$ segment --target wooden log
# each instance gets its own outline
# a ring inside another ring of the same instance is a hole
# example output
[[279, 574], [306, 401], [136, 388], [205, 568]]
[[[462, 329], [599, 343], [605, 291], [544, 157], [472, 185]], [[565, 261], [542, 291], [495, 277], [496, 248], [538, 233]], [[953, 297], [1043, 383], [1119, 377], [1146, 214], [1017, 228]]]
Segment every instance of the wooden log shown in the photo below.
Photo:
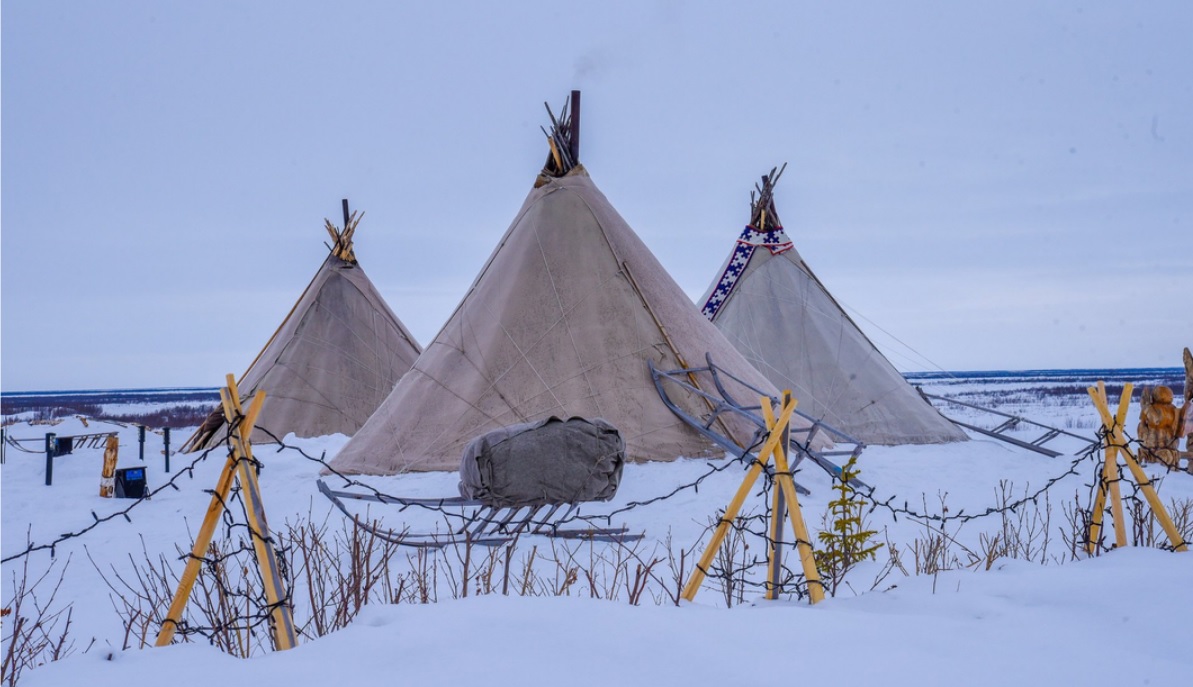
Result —
[[114, 476], [118, 459], [118, 439], [116, 435], [112, 434], [107, 436], [102, 468], [100, 490], [99, 495], [104, 498], [113, 498], [115, 493], [115, 483]]

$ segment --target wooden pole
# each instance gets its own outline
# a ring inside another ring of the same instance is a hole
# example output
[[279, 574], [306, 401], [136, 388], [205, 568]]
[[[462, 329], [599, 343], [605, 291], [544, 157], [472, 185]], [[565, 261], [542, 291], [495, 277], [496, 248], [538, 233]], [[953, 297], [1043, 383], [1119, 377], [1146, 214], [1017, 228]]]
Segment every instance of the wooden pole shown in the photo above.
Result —
[[[1105, 449], [1103, 469], [1091, 517], [1091, 524], [1086, 544], [1087, 553], [1093, 555], [1101, 538], [1107, 498], [1110, 499], [1116, 535], [1116, 547], [1126, 546], [1125, 520], [1123, 516], [1120, 487], [1118, 483], [1120, 474], [1118, 468], [1118, 448], [1115, 441], [1108, 441]], [[1131, 386], [1127, 384], [1124, 388], [1124, 397], [1120, 402], [1119, 411], [1116, 418], [1118, 426], [1124, 426], [1126, 409], [1129, 404]], [[1091, 387], [1087, 390], [1097, 403], [1108, 405], [1108, 400], [1104, 382], [1099, 381], [1097, 387]]]
[[[1112, 446], [1107, 449], [1105, 475], [1109, 486], [1111, 507], [1114, 520], [1116, 539], [1116, 547], [1127, 547], [1127, 539], [1119, 479], [1118, 458], [1119, 452], [1117, 447]], [[1129, 407], [1131, 395], [1131, 385], [1127, 383], [1124, 387], [1116, 416], [1116, 426], [1120, 429], [1124, 427]], [[1100, 395], [1104, 402], [1108, 403], [1104, 382], [1098, 381]]]
[[108, 436], [106, 442], [101, 475], [101, 482], [99, 495], [104, 498], [113, 498], [115, 494], [115, 483], [114, 476], [118, 460], [118, 448], [119, 444], [117, 436], [113, 434]]
[[1107, 497], [1107, 489], [1106, 472], [1104, 467], [1101, 479], [1099, 481], [1091, 515], [1090, 524], [1086, 540], [1086, 552], [1091, 555], [1095, 553], [1097, 544], [1101, 537], [1104, 517], [1105, 502]]
[[[271, 608], [271, 624], [276, 649], [283, 650], [293, 648], [297, 643], [296, 633], [290, 606], [284, 590], [284, 582], [273, 546], [265, 514], [265, 510], [252, 456], [250, 438], [265, 397], [265, 390], [258, 390], [253, 399], [247, 412], [236, 426], [232, 438], [233, 452], [237, 457], [237, 468], [245, 502], [251, 540], [261, 572], [267, 601]], [[242, 414], [234, 375], [227, 374], [228, 392], [224, 407], [226, 419], [231, 424], [237, 415]]]
[[[823, 585], [816, 566], [809, 532], [803, 519], [802, 512], [798, 502], [798, 496], [786, 457], [786, 446], [778, 446], [774, 454], [778, 484], [789, 503], [788, 511], [807, 584], [811, 603], [815, 604], [824, 599]], [[764, 418], [770, 426], [773, 418], [769, 405], [763, 403]], [[786, 397], [790, 399], [790, 392], [786, 392]]]
[[[1099, 412], [1104, 427], [1108, 436], [1107, 441], [1119, 451], [1136, 482], [1142, 491], [1154, 514], [1164, 530], [1175, 550], [1186, 551], [1187, 546], [1155, 490], [1153, 483], [1138, 463], [1127, 442], [1122, 425], [1116, 422], [1116, 417], [1111, 414], [1103, 385], [1100, 381], [1099, 388], [1089, 387], [1087, 390]], [[1126, 417], [1121, 406], [1128, 405], [1134, 385], [1126, 383], [1120, 401], [1120, 415]]]
[[570, 100], [570, 153], [573, 164], [579, 164], [580, 138], [580, 106], [581, 92], [578, 90], [572, 90]]
[[258, 389], [246, 413], [242, 410], [234, 375], [227, 374], [228, 387], [219, 389], [226, 422], [234, 428], [231, 440], [231, 449], [177, 590], [154, 645], [163, 646], [171, 642], [198, 575], [202, 558], [209, 546], [234, 480], [239, 479], [242, 487], [252, 542], [264, 582], [267, 601], [270, 606], [271, 626], [275, 647], [279, 650], [291, 649], [297, 642], [291, 609], [282, 590], [284, 585], [270, 537], [259, 485], [256, 477], [249, 439], [265, 398], [265, 392]]
[[1154, 485], [1129, 449], [1122, 449], [1126, 464], [1145, 496], [1155, 515], [1176, 551], [1187, 551], [1187, 543], [1183, 539], [1155, 490]]
[[778, 483], [776, 475], [776, 481], [773, 487], [772, 507], [771, 520], [769, 524], [768, 572], [765, 598], [769, 600], [778, 600], [782, 565], [782, 539], [784, 531], [783, 525], [785, 501], [783, 491]]
[[46, 456], [45, 471], [45, 486], [52, 486], [54, 452], [56, 447], [56, 434], [52, 433], [46, 433], [45, 438], [45, 452]]
[[[710, 541], [683, 590], [682, 599], [693, 600], [706, 575], [710, 564], [756, 480], [782, 438], [782, 433], [772, 431], [758, 454], [758, 458], [751, 466], [717, 526]], [[794, 400], [781, 409], [779, 422], [785, 424], [789, 421], [796, 405]], [[764, 398], [762, 403], [765, 408], [770, 400]]]
[[197, 535], [177, 590], [169, 608], [154, 645], [160, 647], [171, 643], [198, 575], [202, 560], [208, 549], [233, 483], [235, 462], [230, 452], [218, 481], [200, 529]]
[[[766, 598], [770, 600], [778, 599], [783, 555], [783, 540], [785, 529], [783, 525], [785, 517], [786, 501], [784, 491], [776, 479], [774, 487], [770, 528], [770, 540], [768, 566], [768, 581]], [[790, 445], [790, 428], [788, 424], [783, 429], [783, 438], [779, 446], [786, 447]], [[769, 402], [765, 402], [761, 405], [766, 409], [766, 415], [768, 423], [773, 422], [773, 415]], [[783, 406], [791, 402], [791, 393], [788, 389], [783, 395]]]

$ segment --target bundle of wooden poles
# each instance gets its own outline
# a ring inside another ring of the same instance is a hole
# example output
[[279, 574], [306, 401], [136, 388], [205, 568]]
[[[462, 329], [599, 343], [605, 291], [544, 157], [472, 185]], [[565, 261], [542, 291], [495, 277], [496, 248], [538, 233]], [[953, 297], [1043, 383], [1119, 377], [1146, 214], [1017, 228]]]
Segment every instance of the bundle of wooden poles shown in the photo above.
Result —
[[751, 193], [751, 220], [750, 225], [760, 232], [770, 231], [782, 226], [773, 202], [773, 189], [786, 167], [786, 163], [780, 168], [773, 168], [768, 175], [764, 175]]
[[325, 227], [334, 243], [328, 247], [336, 257], [347, 262], [355, 264], [357, 260], [354, 254], [352, 239], [364, 212], [352, 211], [350, 215], [346, 216], [344, 229], [340, 229], [330, 219], [325, 219]]
[[540, 127], [546, 137], [550, 150], [542, 175], [550, 177], [562, 177], [579, 164], [579, 117], [580, 91], [572, 91], [570, 96], [566, 101], [558, 118], [547, 103], [543, 102], [552, 124], [550, 130]]

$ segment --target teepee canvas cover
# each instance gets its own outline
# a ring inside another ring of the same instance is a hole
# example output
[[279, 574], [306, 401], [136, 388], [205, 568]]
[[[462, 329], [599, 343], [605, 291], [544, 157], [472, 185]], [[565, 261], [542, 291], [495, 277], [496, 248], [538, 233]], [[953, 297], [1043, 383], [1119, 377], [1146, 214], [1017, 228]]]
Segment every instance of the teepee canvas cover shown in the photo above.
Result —
[[773, 206], [772, 186], [778, 175], [774, 171], [762, 181], [749, 225], [743, 230], [718, 276], [700, 302], [703, 314], [714, 323], [752, 364], [780, 388], [790, 388], [799, 402], [799, 410], [822, 420], [864, 442], [882, 445], [960, 441], [968, 437], [918, 394], [847, 315], [807, 265], [782, 228]]
[[[249, 396], [263, 388], [267, 395], [257, 423], [258, 429], [251, 438], [254, 443], [270, 442], [292, 432], [304, 438], [338, 433], [353, 435], [383, 401], [422, 350], [383, 299], [356, 260], [351, 239], [359, 219], [354, 213], [342, 231], [327, 223], [335, 245], [293, 309], [239, 381], [239, 388]], [[184, 446], [184, 450], [198, 450], [222, 439], [223, 415], [217, 410]]]
[[[455, 470], [470, 439], [495, 429], [552, 416], [602, 418], [618, 429], [626, 441], [626, 459], [634, 461], [720, 456], [725, 453], [682, 422], [661, 401], [648, 370], [647, 359], [664, 370], [685, 367], [680, 361], [703, 364], [706, 351], [725, 369], [773, 395], [776, 391], [699, 312], [594, 184], [582, 166], [575, 165], [558, 177], [545, 172], [449, 321], [378, 410], [330, 464], [337, 470], [354, 473], [387, 474], [417, 470]], [[727, 428], [736, 441], [749, 443], [753, 430], [735, 424]], [[695, 415], [706, 411], [694, 397], [678, 397]], [[711, 380], [701, 379], [702, 388], [712, 389]], [[751, 395], [738, 388], [740, 399]]]

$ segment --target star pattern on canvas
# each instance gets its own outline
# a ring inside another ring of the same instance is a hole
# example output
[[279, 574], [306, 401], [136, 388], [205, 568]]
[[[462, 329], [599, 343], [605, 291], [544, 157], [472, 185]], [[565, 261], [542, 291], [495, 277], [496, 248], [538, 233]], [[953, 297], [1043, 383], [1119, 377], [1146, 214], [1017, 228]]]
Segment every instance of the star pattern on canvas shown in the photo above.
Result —
[[792, 249], [793, 245], [781, 227], [777, 227], [770, 231], [759, 231], [748, 224], [737, 240], [733, 253], [724, 271], [706, 302], [700, 310], [710, 322], [715, 318], [720, 309], [730, 296], [738, 280], [745, 270], [758, 247], [763, 247], [769, 250], [772, 255], [777, 255]]

